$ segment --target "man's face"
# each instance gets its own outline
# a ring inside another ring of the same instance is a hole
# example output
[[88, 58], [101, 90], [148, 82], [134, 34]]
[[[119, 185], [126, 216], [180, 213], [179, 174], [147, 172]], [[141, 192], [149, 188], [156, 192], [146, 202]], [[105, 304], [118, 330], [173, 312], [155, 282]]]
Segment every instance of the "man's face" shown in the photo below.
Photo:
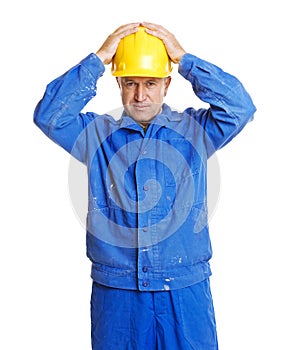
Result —
[[163, 78], [137, 77], [122, 77], [116, 79], [120, 88], [123, 106], [127, 114], [140, 124], [145, 125], [151, 121], [161, 110], [162, 104], [171, 80], [171, 77]]

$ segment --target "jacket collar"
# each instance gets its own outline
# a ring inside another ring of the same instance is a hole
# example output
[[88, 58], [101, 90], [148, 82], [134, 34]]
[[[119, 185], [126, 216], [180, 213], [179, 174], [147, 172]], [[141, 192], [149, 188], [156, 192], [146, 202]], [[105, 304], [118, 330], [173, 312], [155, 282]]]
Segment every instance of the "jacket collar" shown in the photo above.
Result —
[[[176, 112], [171, 110], [171, 109], [168, 105], [164, 103], [162, 106], [162, 109], [160, 113], [154, 117], [154, 119], [150, 122], [153, 124], [167, 127], [170, 122], [178, 121], [182, 120], [180, 114]], [[142, 127], [130, 116], [129, 116], [123, 111], [122, 115], [119, 121], [119, 124], [120, 128], [124, 128], [141, 131]]]

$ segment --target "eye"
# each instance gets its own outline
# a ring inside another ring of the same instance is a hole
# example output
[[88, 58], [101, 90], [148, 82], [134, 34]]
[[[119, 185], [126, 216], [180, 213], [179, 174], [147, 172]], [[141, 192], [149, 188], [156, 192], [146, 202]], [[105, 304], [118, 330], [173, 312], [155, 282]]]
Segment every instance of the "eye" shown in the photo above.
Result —
[[135, 82], [133, 81], [126, 81], [125, 83], [125, 87], [130, 88], [134, 87], [135, 86]]
[[146, 84], [148, 88], [152, 88], [156, 86], [157, 85], [155, 81], [147, 81]]

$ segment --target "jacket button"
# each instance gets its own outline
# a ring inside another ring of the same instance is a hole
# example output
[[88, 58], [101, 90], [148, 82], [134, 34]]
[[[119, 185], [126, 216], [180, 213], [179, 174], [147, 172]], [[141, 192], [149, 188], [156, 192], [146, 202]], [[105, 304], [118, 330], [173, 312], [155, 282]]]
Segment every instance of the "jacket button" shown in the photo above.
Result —
[[145, 281], [142, 283], [143, 287], [146, 287], [150, 284], [146, 281]]
[[146, 185], [143, 187], [144, 191], [148, 191], [149, 190], [149, 186]]
[[145, 274], [148, 270], [148, 267], [146, 266], [145, 265], [142, 269], [142, 270]]

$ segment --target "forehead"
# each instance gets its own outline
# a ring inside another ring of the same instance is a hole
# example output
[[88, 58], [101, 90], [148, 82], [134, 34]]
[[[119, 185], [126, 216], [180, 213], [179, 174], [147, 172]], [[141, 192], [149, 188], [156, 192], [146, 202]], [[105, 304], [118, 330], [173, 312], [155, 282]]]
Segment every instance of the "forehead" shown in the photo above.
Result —
[[143, 83], [149, 81], [154, 81], [158, 82], [163, 80], [163, 78], [147, 77], [141, 77], [131, 76], [129, 77], [121, 77], [120, 80], [122, 82], [126, 82], [130, 81], [138, 83]]

